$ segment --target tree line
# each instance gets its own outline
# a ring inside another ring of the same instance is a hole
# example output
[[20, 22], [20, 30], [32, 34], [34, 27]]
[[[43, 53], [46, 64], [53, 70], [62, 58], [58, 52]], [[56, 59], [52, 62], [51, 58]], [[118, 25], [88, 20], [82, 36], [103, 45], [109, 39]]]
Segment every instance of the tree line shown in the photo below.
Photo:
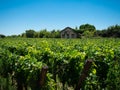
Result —
[[20, 36], [24, 37], [31, 38], [60, 38], [60, 30], [57, 30], [47, 31], [47, 29], [44, 29], [37, 32], [35, 30], [29, 29], [31, 30], [26, 30], [25, 33], [24, 33]]
[[[111, 37], [120, 38], [120, 25], [114, 25], [110, 26], [106, 29], [100, 30], [96, 30], [96, 27], [94, 25], [88, 24], [83, 24], [78, 27], [73, 28], [75, 32], [79, 34], [79, 37], [88, 37], [86, 38], [93, 37]], [[30, 30], [27, 30], [23, 33], [20, 35], [12, 35], [8, 37], [19, 37], [34, 38], [59, 38], [61, 37], [60, 34], [61, 31], [60, 30], [56, 30], [48, 31], [47, 29], [39, 30], [41, 31], [36, 31], [32, 29], [28, 29]], [[5, 35], [1, 34], [0, 33], [0, 38], [2, 38], [6, 37]]]
[[95, 34], [95, 36], [107, 37], [111, 37], [120, 38], [120, 25], [114, 25], [107, 28], [108, 29], [101, 30], [97, 30]]
[[81, 25], [78, 29], [78, 27], [75, 28], [76, 32], [77, 30], [79, 34], [80, 33], [82, 36], [87, 37], [109, 37], [120, 38], [120, 25], [116, 25], [118, 24], [110, 26], [106, 29], [100, 30], [96, 30], [95, 26], [93, 25], [88, 24], [85, 24]]

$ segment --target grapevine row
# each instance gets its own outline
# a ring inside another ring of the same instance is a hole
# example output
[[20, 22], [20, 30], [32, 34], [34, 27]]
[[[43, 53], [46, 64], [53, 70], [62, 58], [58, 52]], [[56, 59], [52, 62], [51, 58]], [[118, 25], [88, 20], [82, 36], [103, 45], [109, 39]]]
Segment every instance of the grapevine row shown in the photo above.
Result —
[[[44, 89], [49, 90], [66, 89], [70, 88], [74, 90], [78, 82], [79, 78], [86, 59], [93, 59], [92, 67], [91, 67], [89, 75], [82, 85], [82, 89], [90, 89], [94, 90], [99, 89], [110, 89], [114, 88], [118, 89], [119, 87], [120, 81], [118, 80], [120, 72], [119, 73], [120, 65], [120, 39], [67, 39], [36, 39], [14, 38], [5, 38], [0, 40], [0, 78], [5, 78], [12, 81], [13, 82], [9, 82], [10, 85], [13, 84], [13, 86], [18, 88], [17, 84], [22, 83], [23, 86], [27, 88], [32, 88], [30, 89], [35, 90], [39, 89], [37, 83], [40, 78], [39, 76], [41, 72], [42, 68], [42, 67], [47, 66], [49, 67], [46, 77], [44, 86], [41, 88], [44, 90]], [[1, 84], [2, 79], [1, 79], [0, 83], [1, 85], [0, 86], [2, 87], [5, 86]]]

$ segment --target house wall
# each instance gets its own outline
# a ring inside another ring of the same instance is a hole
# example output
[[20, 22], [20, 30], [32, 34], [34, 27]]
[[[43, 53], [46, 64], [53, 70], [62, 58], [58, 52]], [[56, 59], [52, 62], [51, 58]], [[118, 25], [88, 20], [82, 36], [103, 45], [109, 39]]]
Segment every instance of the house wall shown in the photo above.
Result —
[[77, 36], [77, 34], [75, 32], [68, 28], [68, 29], [63, 30], [61, 33], [61, 38], [76, 38]]

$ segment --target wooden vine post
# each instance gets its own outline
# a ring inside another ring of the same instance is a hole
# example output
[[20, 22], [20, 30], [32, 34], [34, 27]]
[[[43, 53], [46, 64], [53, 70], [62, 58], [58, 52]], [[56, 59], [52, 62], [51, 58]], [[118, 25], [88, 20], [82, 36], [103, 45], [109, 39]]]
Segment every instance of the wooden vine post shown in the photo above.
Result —
[[40, 78], [39, 82], [40, 88], [44, 85], [45, 80], [48, 68], [48, 66], [44, 66], [44, 68], [43, 66], [40, 74]]
[[76, 90], [80, 90], [80, 89], [82, 86], [82, 84], [88, 75], [88, 73], [92, 65], [92, 60], [90, 58], [88, 61], [87, 59], [83, 69], [81, 74], [77, 85], [75, 89]]

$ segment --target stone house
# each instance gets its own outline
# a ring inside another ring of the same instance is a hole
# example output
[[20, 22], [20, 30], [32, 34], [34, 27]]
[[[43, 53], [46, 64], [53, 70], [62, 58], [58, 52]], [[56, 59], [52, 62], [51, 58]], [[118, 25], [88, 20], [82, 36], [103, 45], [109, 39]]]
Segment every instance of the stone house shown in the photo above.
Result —
[[75, 30], [69, 27], [67, 27], [61, 31], [61, 38], [77, 38], [78, 36]]

